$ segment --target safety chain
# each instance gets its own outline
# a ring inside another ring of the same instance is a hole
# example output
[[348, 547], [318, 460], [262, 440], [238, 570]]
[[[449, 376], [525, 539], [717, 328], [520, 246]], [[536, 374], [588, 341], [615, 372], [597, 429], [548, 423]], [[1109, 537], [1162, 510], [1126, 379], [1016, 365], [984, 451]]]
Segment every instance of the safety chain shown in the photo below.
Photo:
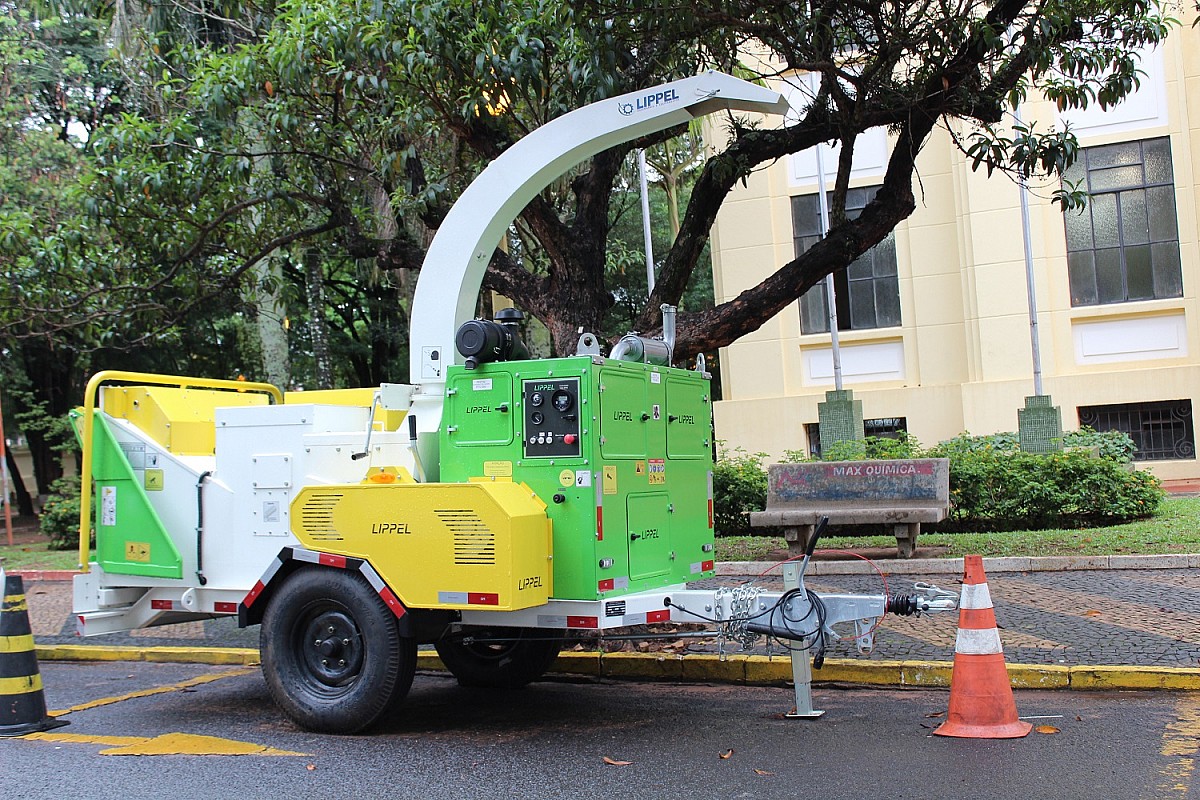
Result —
[[[714, 595], [716, 618], [721, 621], [717, 642], [719, 657], [723, 660], [725, 656], [724, 644], [727, 639], [738, 643], [743, 651], [752, 646], [761, 635], [750, 631], [746, 628], [750, 618], [757, 613], [757, 602], [761, 589], [753, 584], [733, 587], [719, 587]], [[723, 612], [728, 608], [728, 614]]]

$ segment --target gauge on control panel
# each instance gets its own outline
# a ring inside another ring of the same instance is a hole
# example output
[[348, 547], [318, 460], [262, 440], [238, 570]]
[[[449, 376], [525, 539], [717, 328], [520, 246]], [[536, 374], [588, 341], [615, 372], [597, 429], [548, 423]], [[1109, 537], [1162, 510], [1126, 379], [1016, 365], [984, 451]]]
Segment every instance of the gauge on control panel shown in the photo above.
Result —
[[579, 377], [548, 377], [523, 380], [523, 424], [524, 458], [578, 457], [582, 454], [580, 409], [583, 402], [580, 398], [581, 384]]

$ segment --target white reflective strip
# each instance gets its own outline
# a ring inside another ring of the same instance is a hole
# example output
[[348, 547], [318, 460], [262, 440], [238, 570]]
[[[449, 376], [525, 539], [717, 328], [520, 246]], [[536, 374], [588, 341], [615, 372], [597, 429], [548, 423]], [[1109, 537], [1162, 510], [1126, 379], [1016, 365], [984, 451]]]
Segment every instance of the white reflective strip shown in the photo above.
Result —
[[709, 471], [707, 474], [707, 499], [711, 501], [714, 499], [714, 483], [713, 472]]
[[981, 584], [971, 584], [963, 585], [959, 605], [959, 609], [992, 609], [993, 605], [987, 583]]
[[309, 563], [320, 564], [320, 554], [314, 551], [301, 548], [293, 548], [293, 559]]
[[359, 567], [360, 573], [366, 578], [374, 590], [378, 593], [385, 588], [385, 584], [372, 567], [364, 560]]
[[955, 648], [955, 653], [978, 655], [1003, 653], [998, 631], [994, 628], [979, 630], [959, 628]]
[[454, 592], [438, 591], [438, 602], [445, 604], [460, 604], [464, 605], [468, 604], [468, 593], [464, 592]]
[[277, 556], [260, 579], [260, 583], [262, 583], [264, 587], [270, 582], [281, 567], [283, 563]]

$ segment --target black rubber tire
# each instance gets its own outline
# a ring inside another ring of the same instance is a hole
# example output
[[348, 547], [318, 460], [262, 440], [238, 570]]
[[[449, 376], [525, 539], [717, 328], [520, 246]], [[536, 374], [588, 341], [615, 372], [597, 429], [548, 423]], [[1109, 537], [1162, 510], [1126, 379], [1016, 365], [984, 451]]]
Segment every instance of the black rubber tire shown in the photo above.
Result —
[[[446, 667], [464, 687], [512, 689], [522, 687], [544, 675], [554, 663], [562, 647], [565, 631], [552, 629], [498, 627], [494, 628], [469, 628], [440, 639], [435, 643], [436, 651]], [[464, 636], [473, 639], [469, 644], [464, 640]]]
[[336, 569], [310, 568], [291, 574], [271, 597], [261, 625], [260, 640], [263, 673], [273, 699], [290, 719], [307, 730], [335, 734], [354, 734], [372, 725], [406, 696], [413, 680], [417, 659], [415, 639], [400, 636], [395, 616], [360, 575]]

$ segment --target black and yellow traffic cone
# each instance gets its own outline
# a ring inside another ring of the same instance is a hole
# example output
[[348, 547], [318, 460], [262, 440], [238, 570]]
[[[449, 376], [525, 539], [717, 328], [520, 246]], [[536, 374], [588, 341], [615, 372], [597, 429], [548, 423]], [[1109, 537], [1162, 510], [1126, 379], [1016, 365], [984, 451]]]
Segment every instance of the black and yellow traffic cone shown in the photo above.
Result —
[[39, 672], [21, 576], [5, 576], [0, 569], [4, 587], [3, 600], [0, 606], [0, 737], [14, 737], [47, 730], [69, 724], [65, 721], [47, 715], [42, 682]]

